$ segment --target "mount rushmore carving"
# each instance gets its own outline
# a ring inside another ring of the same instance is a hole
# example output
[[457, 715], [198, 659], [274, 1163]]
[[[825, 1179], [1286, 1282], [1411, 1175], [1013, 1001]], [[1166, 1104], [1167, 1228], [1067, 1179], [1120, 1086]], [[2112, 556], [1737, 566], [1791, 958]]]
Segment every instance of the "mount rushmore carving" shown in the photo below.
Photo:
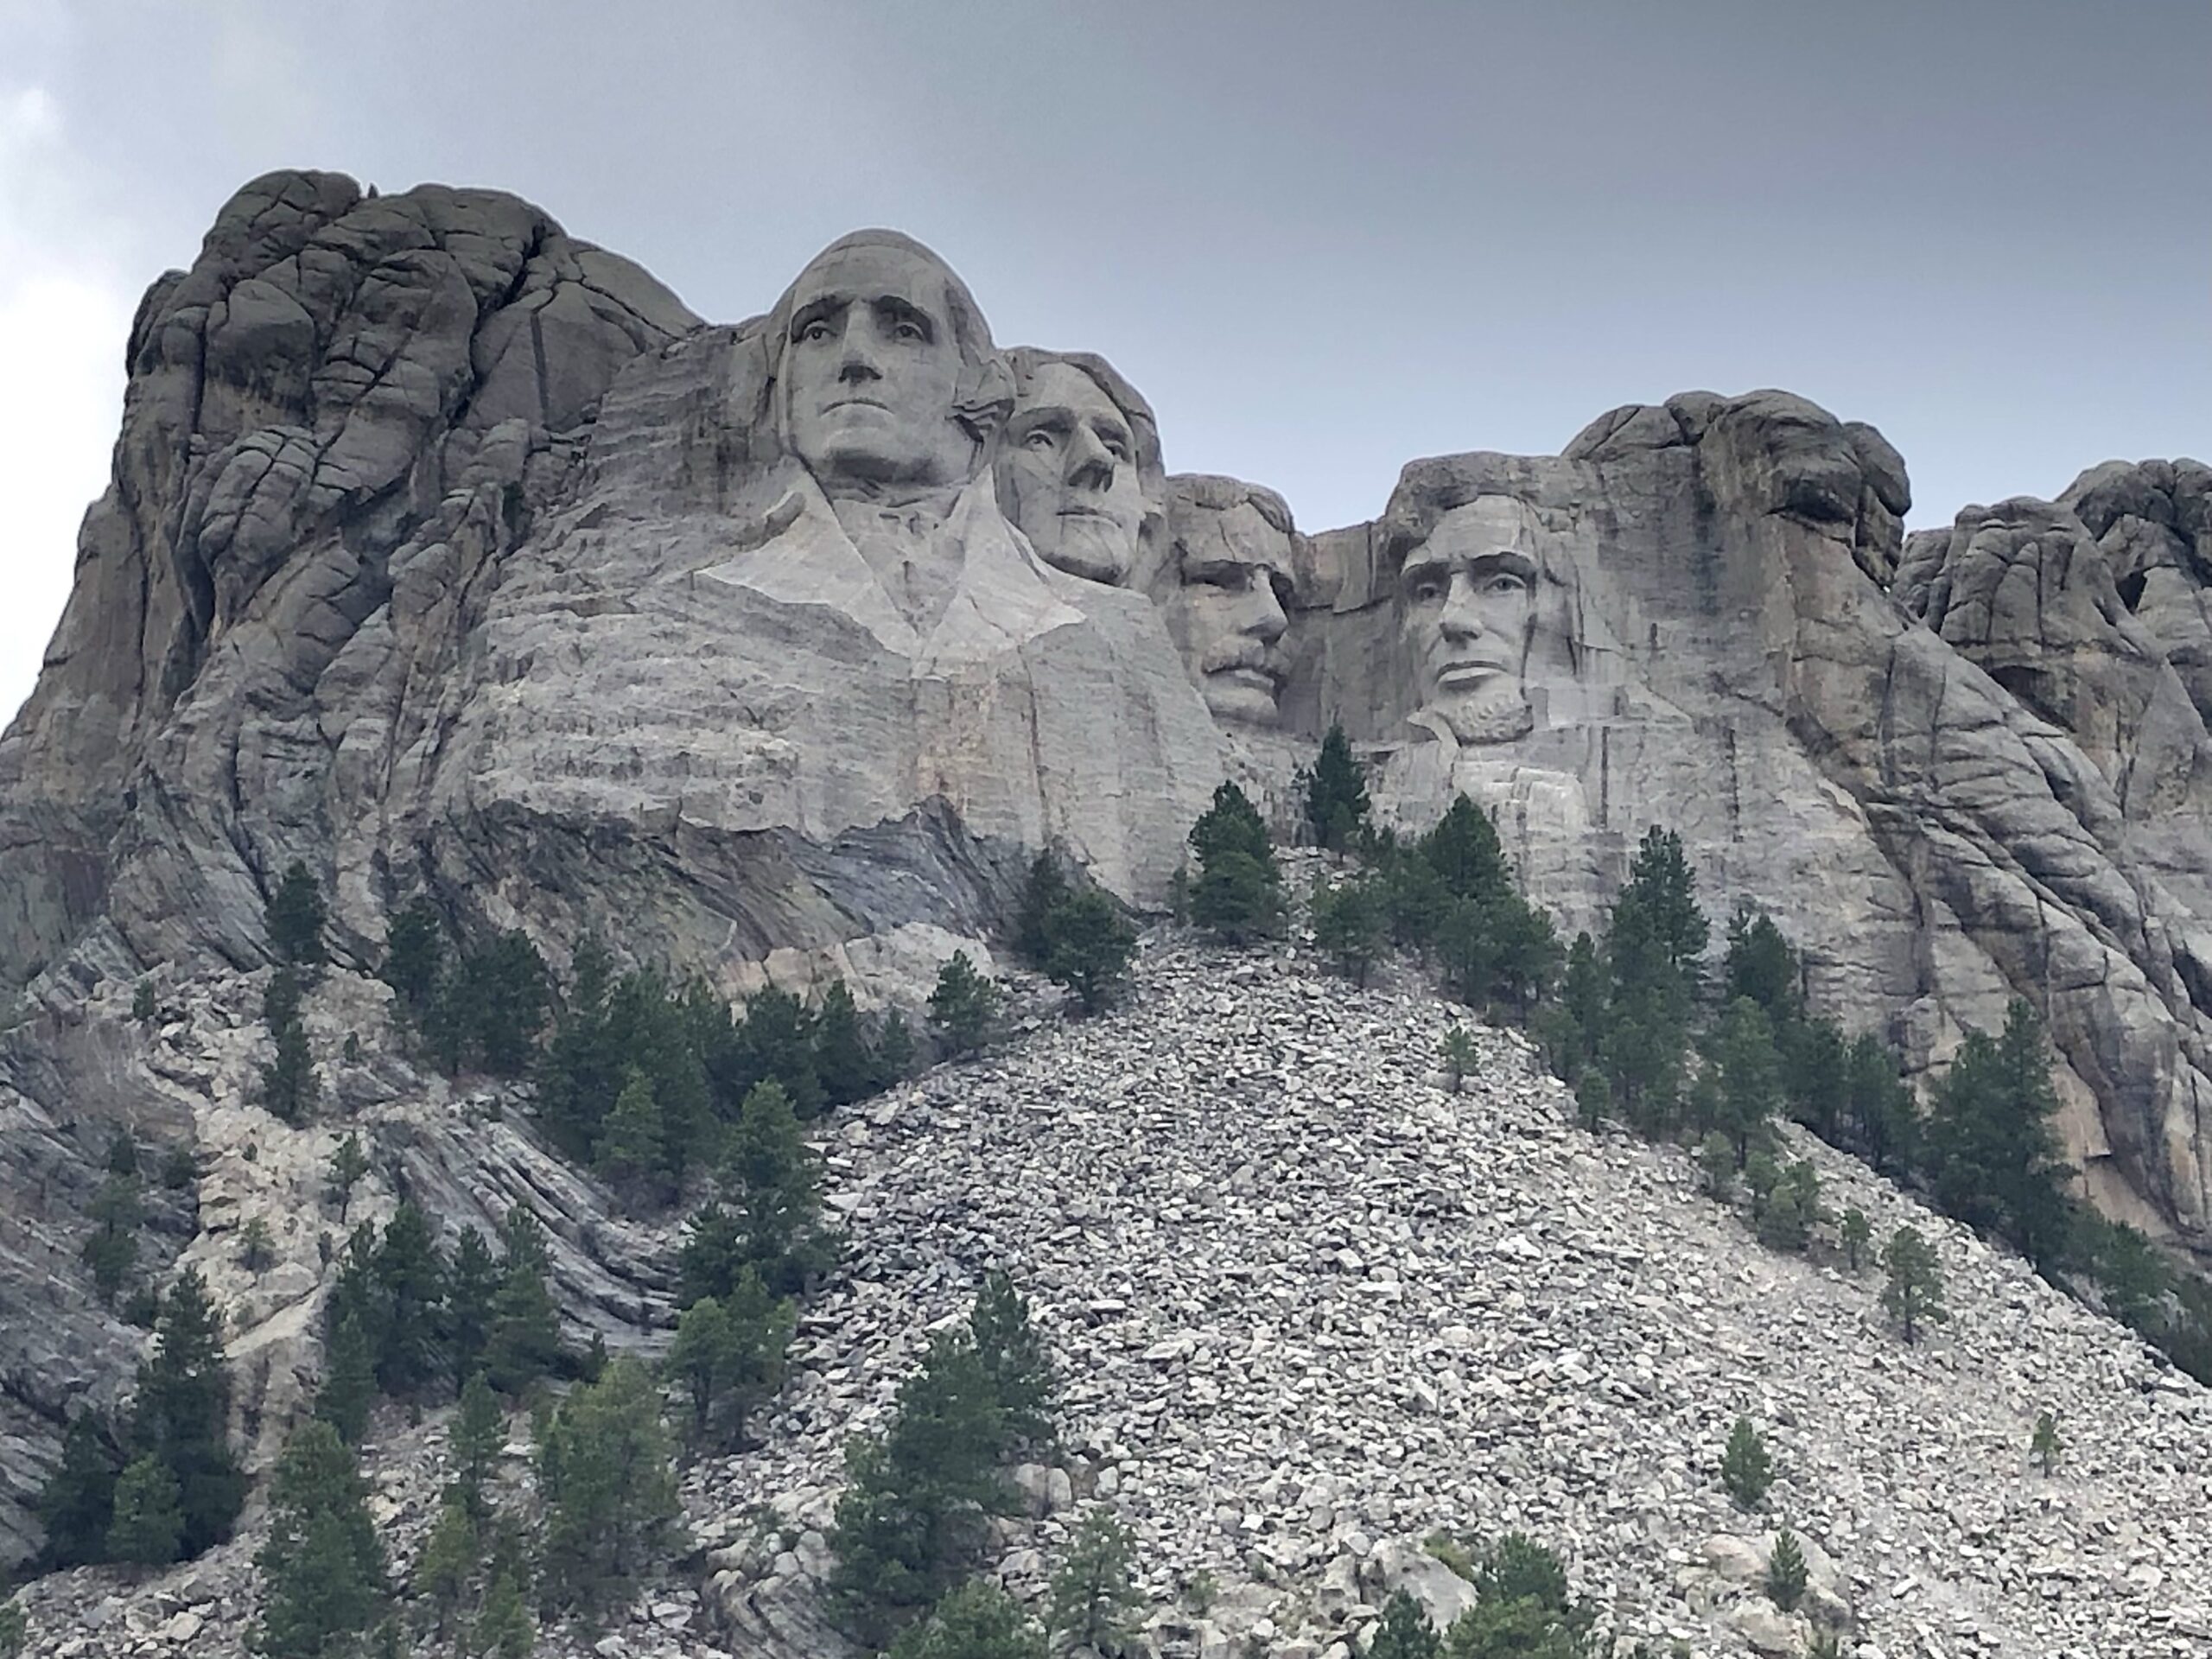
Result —
[[[1132, 905], [1163, 905], [1191, 823], [1224, 776], [1250, 784], [1287, 823], [1293, 772], [1333, 721], [1359, 746], [1387, 810], [1417, 828], [1464, 790], [1492, 811], [1531, 888], [1569, 931], [1592, 922], [1648, 823], [1680, 830], [1709, 893], [1764, 904], [1805, 950], [1813, 1003], [1932, 1066], [2018, 993], [2044, 1012], [2061, 1056], [2069, 1147], [2107, 1207], [2202, 1241], [2212, 1188], [2212, 742], [2207, 730], [2212, 472], [2186, 461], [2099, 467], [2055, 503], [2009, 501], [1907, 537], [1905, 467], [1879, 434], [1783, 393], [1689, 394], [1602, 416], [1554, 458], [1461, 452], [1411, 462], [1371, 522], [1312, 531], [1262, 484], [1165, 471], [1174, 425], [1097, 355], [997, 345], [977, 300], [941, 258], [904, 235], [862, 231], [823, 250], [759, 319], [707, 324], [635, 265], [577, 240], [512, 196], [431, 186], [380, 198], [333, 174], [276, 173], [225, 207], [194, 264], [150, 288], [129, 340], [130, 390], [110, 487], [84, 520], [73, 591], [35, 693], [0, 742], [0, 981], [32, 1008], [0, 1055], [0, 1111], [175, 1113], [143, 1065], [67, 1036], [86, 997], [149, 970], [261, 964], [266, 891], [295, 858], [327, 881], [340, 953], [373, 961], [390, 914], [427, 894], [459, 925], [525, 927], [557, 963], [588, 929], [734, 994], [838, 973], [874, 995], [910, 995], [954, 945], [988, 938], [1035, 850], [1058, 846]], [[60, 1222], [48, 1271], [76, 1274]], [[1476, 408], [1439, 448], [1480, 438]]]

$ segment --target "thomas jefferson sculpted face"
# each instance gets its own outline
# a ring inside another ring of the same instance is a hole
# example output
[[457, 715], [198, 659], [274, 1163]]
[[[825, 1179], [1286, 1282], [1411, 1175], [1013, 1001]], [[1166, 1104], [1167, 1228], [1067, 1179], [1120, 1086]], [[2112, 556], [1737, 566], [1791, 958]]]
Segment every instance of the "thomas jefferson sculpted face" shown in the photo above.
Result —
[[1408, 552], [1399, 576], [1400, 633], [1411, 658], [1423, 712], [1439, 716], [1462, 744], [1505, 741], [1524, 734], [1533, 723], [1523, 683], [1539, 570], [1534, 526], [1524, 507], [1508, 497], [1488, 494], [1445, 514], [1427, 539]]
[[863, 232], [831, 245], [804, 270], [777, 309], [781, 321], [779, 392], [787, 443], [830, 493], [865, 493], [887, 486], [930, 487], [963, 483], [980, 469], [982, 437], [965, 398], [985, 364], [1004, 374], [956, 276], [926, 249], [889, 233]]
[[1134, 423], [1096, 378], [1072, 362], [1045, 359], [1030, 366], [1016, 351], [1020, 389], [995, 461], [1001, 506], [1046, 562], [1071, 575], [1112, 585], [1126, 581], [1135, 562], [1146, 509], [1138, 464], [1139, 435]]

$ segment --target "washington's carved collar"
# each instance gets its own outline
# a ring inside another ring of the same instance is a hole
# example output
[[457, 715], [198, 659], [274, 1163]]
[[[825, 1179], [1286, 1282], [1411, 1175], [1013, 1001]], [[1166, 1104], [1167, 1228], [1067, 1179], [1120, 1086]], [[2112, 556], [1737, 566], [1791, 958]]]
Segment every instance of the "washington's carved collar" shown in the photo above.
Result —
[[1048, 630], [1084, 620], [1055, 590], [1049, 571], [999, 510], [988, 471], [938, 503], [920, 499], [900, 505], [856, 499], [831, 505], [811, 476], [802, 473], [768, 517], [769, 537], [701, 575], [790, 604], [819, 605], [837, 611], [868, 631], [885, 648], [912, 659], [917, 670], [995, 657]]

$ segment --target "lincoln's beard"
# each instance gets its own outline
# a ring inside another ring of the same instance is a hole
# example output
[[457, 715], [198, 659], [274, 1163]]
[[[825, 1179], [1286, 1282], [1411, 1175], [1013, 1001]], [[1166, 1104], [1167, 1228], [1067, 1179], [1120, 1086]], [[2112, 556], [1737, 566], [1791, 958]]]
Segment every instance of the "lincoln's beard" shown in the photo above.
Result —
[[1443, 695], [1430, 705], [1430, 710], [1440, 717], [1462, 745], [1501, 744], [1520, 738], [1533, 729], [1534, 715], [1519, 677], [1501, 676], [1493, 683], [1461, 693]]

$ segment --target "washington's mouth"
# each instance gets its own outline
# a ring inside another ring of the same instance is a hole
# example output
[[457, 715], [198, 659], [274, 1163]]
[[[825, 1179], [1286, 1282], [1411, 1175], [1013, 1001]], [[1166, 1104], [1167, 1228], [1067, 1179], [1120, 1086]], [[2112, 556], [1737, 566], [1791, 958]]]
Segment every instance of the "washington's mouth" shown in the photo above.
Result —
[[823, 406], [825, 413], [852, 408], [866, 408], [888, 411], [888, 405], [876, 399], [855, 397], [836, 400]]

